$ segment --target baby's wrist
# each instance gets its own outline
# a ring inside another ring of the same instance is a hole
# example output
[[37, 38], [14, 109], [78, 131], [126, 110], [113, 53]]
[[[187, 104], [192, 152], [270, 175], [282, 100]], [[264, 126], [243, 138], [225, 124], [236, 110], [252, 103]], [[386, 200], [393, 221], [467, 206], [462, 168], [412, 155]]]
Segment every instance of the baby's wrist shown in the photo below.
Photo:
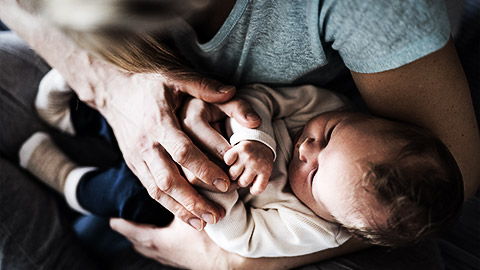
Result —
[[271, 161], [273, 162], [274, 160], [275, 154], [273, 151], [267, 144], [260, 141], [254, 140], [247, 140], [249, 141], [244, 141], [253, 145], [252, 152], [258, 156], [265, 157], [271, 157]]

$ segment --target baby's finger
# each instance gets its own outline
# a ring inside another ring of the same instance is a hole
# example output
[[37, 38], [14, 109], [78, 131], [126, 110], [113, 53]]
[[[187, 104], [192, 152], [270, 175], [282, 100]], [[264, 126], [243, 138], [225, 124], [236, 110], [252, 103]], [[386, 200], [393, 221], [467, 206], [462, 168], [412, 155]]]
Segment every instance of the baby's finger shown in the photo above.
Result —
[[254, 181], [254, 182], [250, 188], [250, 193], [253, 195], [258, 195], [265, 191], [268, 185], [269, 177], [263, 174], [259, 175], [257, 175]]
[[237, 181], [240, 187], [246, 187], [251, 184], [254, 180], [256, 176], [256, 173], [250, 170], [246, 169], [244, 171], [238, 180], [239, 181]]
[[232, 166], [230, 165], [234, 164], [238, 157], [238, 152], [234, 150], [232, 148], [225, 153], [224, 157], [224, 161], [227, 165]]
[[242, 174], [244, 170], [244, 167], [239, 165], [235, 165], [229, 168], [229, 175], [232, 180], [236, 180]]

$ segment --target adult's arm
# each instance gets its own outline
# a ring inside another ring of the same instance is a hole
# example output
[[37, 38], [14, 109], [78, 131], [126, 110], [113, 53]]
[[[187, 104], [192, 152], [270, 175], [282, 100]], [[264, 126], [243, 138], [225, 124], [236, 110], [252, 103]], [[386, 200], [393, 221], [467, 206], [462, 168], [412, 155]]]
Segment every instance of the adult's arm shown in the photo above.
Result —
[[194, 269], [289, 269], [339, 256], [361, 250], [369, 246], [355, 239], [350, 239], [342, 245], [336, 248], [329, 249], [307, 255], [292, 257], [264, 258], [245, 258], [236, 254], [227, 252], [215, 244], [203, 231], [199, 232], [191, 229], [183, 223], [174, 220], [170, 226], [165, 228], [158, 228], [147, 225], [143, 225], [120, 219], [112, 219], [110, 223], [112, 228], [124, 235], [133, 243], [135, 249], [140, 253], [161, 263], [181, 268]]
[[472, 196], [478, 188], [480, 181], [480, 141], [478, 129], [468, 85], [454, 46], [451, 39], [443, 48], [413, 62], [398, 68], [380, 73], [366, 74], [351, 72], [363, 98], [371, 112], [377, 115], [415, 124], [429, 129], [445, 143], [453, 154], [463, 174], [465, 194], [465, 198]]
[[[223, 216], [223, 209], [202, 197], [179, 173], [175, 162], [186, 168], [209, 186], [225, 191], [230, 186], [227, 174], [208, 159], [181, 130], [174, 112], [181, 99], [182, 93], [187, 93], [209, 102], [225, 102], [234, 96], [235, 88], [201, 76], [187, 81], [172, 80], [169, 76], [158, 74], [133, 74], [119, 69], [112, 65], [98, 59], [77, 46], [60, 31], [37, 15], [22, 8], [17, 0], [0, 0], [0, 18], [21, 37], [53, 67], [57, 68], [82, 100], [98, 110], [104, 115], [114, 131], [127, 164], [140, 179], [150, 195], [183, 220], [198, 229], [202, 228], [205, 222], [213, 223]], [[232, 108], [238, 121], [253, 126], [260, 123], [253, 110], [244, 103], [235, 103]]]

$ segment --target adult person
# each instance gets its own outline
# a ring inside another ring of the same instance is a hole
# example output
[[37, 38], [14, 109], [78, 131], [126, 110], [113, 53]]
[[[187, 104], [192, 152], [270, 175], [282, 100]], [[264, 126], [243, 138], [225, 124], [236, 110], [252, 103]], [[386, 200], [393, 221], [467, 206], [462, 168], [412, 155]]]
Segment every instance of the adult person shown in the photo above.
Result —
[[[183, 92], [196, 96], [210, 102], [224, 102], [233, 97], [236, 89], [232, 86], [224, 85], [212, 79], [192, 74], [185, 79], [179, 81], [174, 74], [154, 76], [141, 74], [133, 75], [99, 61], [73, 44], [62, 34], [54, 29], [49, 30], [48, 24], [44, 24], [35, 31], [34, 36], [22, 37], [27, 40], [56, 40], [57, 48], [53, 50], [46, 42], [40, 42], [35, 50], [41, 54], [42, 51], [51, 56], [44, 57], [51, 66], [59, 66], [62, 73], [66, 72], [75, 77], [65, 76], [74, 89], [83, 89], [77, 92], [81, 99], [104, 114], [115, 131], [116, 137], [131, 169], [141, 179], [149, 194], [176, 215], [200, 231], [206, 222], [213, 223], [223, 215], [223, 210], [203, 198], [183, 179], [173, 161], [185, 167], [202, 181], [223, 192], [229, 188], [229, 180], [225, 172], [208, 160], [204, 154], [196, 148], [191, 141], [181, 130], [173, 112]], [[247, 103], [232, 102], [226, 109], [242, 123], [249, 124], [253, 127], [259, 124], [259, 119]], [[136, 87], [142, 88], [144, 92], [153, 92], [156, 98], [135, 94], [136, 100], [130, 97], [128, 102], [116, 100], [122, 90], [126, 94]], [[2, 18], [8, 25], [9, 15], [18, 14], [30, 16], [15, 3], [6, 2]], [[20, 22], [12, 24], [17, 33], [30, 32], [33, 28]], [[148, 113], [139, 111], [137, 107], [150, 108]], [[101, 93], [95, 90], [98, 86], [108, 91]], [[111, 113], [102, 112], [108, 106]], [[106, 94], [114, 88], [116, 93]], [[15, 8], [9, 12], [8, 6]], [[69, 58], [73, 64], [67, 63]], [[133, 144], [122, 142], [134, 142]]]
[[[356, 83], [367, 105], [372, 112], [385, 116], [421, 125], [431, 129], [449, 146], [457, 159], [465, 178], [465, 188], [467, 196], [475, 191], [478, 184], [478, 173], [474, 165], [478, 160], [478, 133], [468, 92], [468, 87], [465, 81], [460, 67], [455, 57], [454, 49], [450, 41], [446, 44], [440, 41], [436, 46], [427, 48], [417, 55], [396, 66], [383, 66], [384, 70], [375, 70], [373, 75], [359, 72], [353, 72]], [[115, 80], [108, 80], [99, 87], [98, 77], [88, 77], [93, 74], [86, 74], [85, 78], [93, 88], [87, 88], [72, 75], [66, 76], [82, 98], [98, 108], [107, 118], [119, 134], [121, 129], [128, 130], [132, 128], [121, 126], [120, 114], [113, 108], [106, 109], [110, 100], [103, 95], [113, 88], [117, 88], [114, 97], [122, 97], [121, 89], [129, 82], [141, 82], [150, 87], [153, 80], [147, 76], [127, 76], [113, 69], [109, 69], [108, 65], [94, 61], [90, 63], [91, 58], [71, 46], [64, 47], [62, 36], [58, 36], [58, 32], [49, 33], [45, 36], [54, 37], [55, 44], [62, 48], [55, 56], [51, 54], [52, 44], [42, 44], [46, 33], [45, 25], [38, 24], [38, 29], [30, 29], [24, 18], [33, 18], [27, 13], [10, 12], [9, 7], [15, 7], [16, 3], [12, 1], [6, 1], [1, 15], [8, 25], [21, 34], [49, 63], [58, 68], [63, 67], [64, 76], [70, 72], [76, 74], [71, 66], [68, 70], [65, 65], [70, 65], [84, 68], [87, 66], [102, 76], [116, 76]], [[221, 211], [211, 206], [207, 214], [203, 211], [192, 210], [193, 214], [184, 214], [186, 209], [172, 201], [171, 197], [163, 196], [158, 199], [165, 204], [175, 205], [169, 208], [177, 213], [183, 220], [202, 225], [200, 220], [191, 220], [205, 215], [205, 221], [209, 222], [208, 214], [213, 214], [217, 217], [221, 216]], [[194, 194], [186, 194], [190, 188], [181, 181], [165, 181], [173, 185], [158, 185], [179, 201], [186, 200], [185, 206], [191, 205], [192, 198], [199, 198]], [[209, 39], [208, 33], [215, 33], [228, 14], [228, 1], [224, 1], [224, 16], [206, 16], [199, 19], [196, 30], [202, 29], [202, 23], [210, 24], [215, 27], [205, 27], [211, 31], [201, 31], [200, 38]], [[177, 152], [173, 146], [169, 151], [177, 161], [195, 173], [199, 171], [189, 162], [180, 162], [185, 160], [184, 154], [193, 152], [184, 150]], [[153, 172], [154, 177], [167, 175], [171, 177], [174, 172], [169, 166], [164, 166], [168, 170], [163, 173]], [[145, 177], [150, 185], [146, 185], [154, 196], [160, 190], [156, 187], [151, 188], [152, 177]], [[156, 149], [151, 148], [142, 151], [144, 157], [151, 158]], [[212, 184], [215, 177], [203, 177], [198, 178], [205, 180]], [[183, 147], [186, 141], [179, 140], [179, 149], [193, 149]], [[243, 4], [249, 4], [238, 0], [235, 6], [238, 14], [238, 8]], [[171, 117], [161, 117], [174, 127]], [[170, 106], [159, 106], [166, 112], [173, 107], [171, 103]], [[281, 73], [290, 82], [295, 77], [288, 77], [289, 74]], [[236, 80], [248, 82], [246, 77], [239, 76]], [[213, 11], [215, 6], [206, 6], [206, 11]], [[448, 40], [448, 33], [443, 33], [443, 41]], [[320, 10], [325, 11], [327, 6], [325, 2]], [[313, 75], [307, 73], [312, 70], [303, 70], [304, 75]], [[62, 61], [65, 56], [69, 56], [66, 64]], [[198, 91], [188, 90], [192, 88], [185, 88], [192, 93], [201, 93]], [[120, 136], [120, 143], [128, 141]], [[229, 98], [220, 98], [216, 101], [224, 101]], [[146, 164], [154, 164], [150, 158]], [[302, 80], [307, 80], [309, 76], [304, 76]], [[231, 112], [239, 112], [238, 107]], [[409, 57], [401, 55], [401, 59]], [[316, 63], [319, 67], [324, 63]], [[167, 90], [158, 92], [169, 93]], [[140, 143], [145, 146], [145, 140]], [[376, 5], [370, 6], [375, 10]], [[164, 156], [166, 152], [160, 151]], [[160, 178], [168, 180], [173, 178]], [[381, 3], [377, 3], [382, 9]], [[277, 54], [283, 54], [279, 50]], [[130, 121], [122, 121], [127, 124]], [[150, 146], [156, 144], [150, 142]], [[171, 146], [165, 143], [165, 147]], [[436, 11], [442, 13], [441, 9]], [[222, 173], [217, 170], [218, 175]], [[199, 164], [193, 161], [194, 165]], [[211, 17], [216, 19], [211, 21]], [[192, 145], [188, 141], [187, 145]], [[116, 227], [119, 228], [118, 221]], [[232, 6], [230, 1], [230, 10]], [[177, 87], [181, 85], [177, 83]]]

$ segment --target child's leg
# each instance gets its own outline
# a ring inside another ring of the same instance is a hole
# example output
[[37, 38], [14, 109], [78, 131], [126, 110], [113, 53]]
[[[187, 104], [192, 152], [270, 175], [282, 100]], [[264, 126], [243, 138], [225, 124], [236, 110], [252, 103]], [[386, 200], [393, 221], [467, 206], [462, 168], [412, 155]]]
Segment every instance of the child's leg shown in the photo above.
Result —
[[131, 171], [123, 161], [115, 167], [104, 170], [92, 171], [85, 174], [78, 183], [76, 195], [80, 205], [86, 209], [99, 216], [118, 217], [142, 223], [148, 223], [160, 226], [165, 226], [169, 224], [173, 218], [172, 214], [157, 202], [151, 198], [146, 190], [135, 175]]
[[67, 203], [74, 209], [83, 213], [92, 213], [106, 217], [119, 217], [137, 222], [154, 224], [160, 226], [166, 226], [172, 219], [172, 214], [149, 196], [145, 189], [123, 161], [118, 166], [104, 170], [100, 170], [90, 167], [80, 167], [74, 163], [62, 152], [58, 148], [46, 133], [36, 132], [21, 147], [19, 153], [20, 165], [44, 182], [66, 196]]
[[88, 136], [100, 138], [104, 140], [116, 150], [120, 151], [116, 145], [116, 140], [112, 130], [111, 129], [106, 120], [98, 111], [90, 107], [86, 104], [82, 102], [76, 97], [75, 97], [70, 100], [71, 119], [75, 132], [77, 136]]
[[56, 190], [62, 194], [65, 194], [67, 201], [72, 208], [83, 213], [88, 213], [74, 200], [72, 200], [72, 189], [74, 190], [81, 176], [90, 171], [95, 170], [93, 167], [80, 167], [69, 159], [54, 143], [48, 134], [41, 132], [36, 132], [21, 145], [19, 152], [19, 160], [21, 167], [25, 168], [43, 182]]
[[74, 94], [72, 89], [67, 84], [61, 75], [56, 69], [52, 69], [44, 76], [39, 85], [38, 92], [35, 101], [35, 106], [40, 117], [50, 125], [57, 128], [62, 131], [74, 136], [75, 132], [70, 116], [70, 101]]
[[104, 138], [110, 143], [114, 143], [113, 135], [106, 121], [99, 112], [79, 100], [58, 71], [56, 69], [52, 69], [41, 79], [35, 101], [35, 106], [40, 117], [51, 126], [72, 135], [89, 136], [99, 136]]

